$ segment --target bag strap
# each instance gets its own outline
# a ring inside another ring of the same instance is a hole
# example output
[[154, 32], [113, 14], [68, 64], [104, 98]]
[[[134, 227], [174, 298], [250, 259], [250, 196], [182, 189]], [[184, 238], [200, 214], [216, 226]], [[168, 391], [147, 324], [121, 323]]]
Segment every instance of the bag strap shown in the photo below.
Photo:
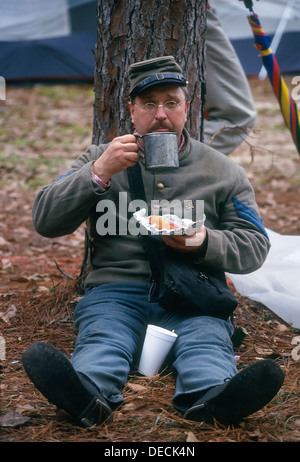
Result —
[[134, 166], [130, 167], [127, 168], [127, 174], [131, 193], [133, 201], [134, 200], [139, 199], [145, 201], [146, 203], [146, 199], [141, 169], [139, 162], [137, 162]]
[[[149, 259], [153, 279], [158, 281], [160, 277], [162, 269], [163, 258], [166, 246], [162, 239], [139, 233], [138, 235], [147, 254]], [[127, 173], [132, 200], [140, 199], [147, 203], [146, 198], [140, 164], [138, 162], [133, 166], [127, 168]]]

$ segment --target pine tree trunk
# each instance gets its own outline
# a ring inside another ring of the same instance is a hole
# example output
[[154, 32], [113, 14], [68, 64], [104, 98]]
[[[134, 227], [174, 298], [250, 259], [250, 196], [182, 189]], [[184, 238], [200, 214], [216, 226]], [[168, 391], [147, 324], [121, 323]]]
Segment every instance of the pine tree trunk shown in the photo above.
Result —
[[190, 112], [186, 126], [192, 137], [201, 140], [202, 136], [202, 127], [205, 92], [205, 41], [206, 19], [206, 0], [144, 0], [140, 2], [133, 0], [98, 0], [97, 15], [97, 37], [95, 59], [95, 93], [93, 143], [98, 144], [110, 141], [116, 136], [132, 132], [132, 128], [128, 108], [129, 83], [127, 76], [127, 71], [130, 64], [139, 61], [165, 55], [173, 55], [183, 69], [189, 82], [188, 88], [191, 102]]

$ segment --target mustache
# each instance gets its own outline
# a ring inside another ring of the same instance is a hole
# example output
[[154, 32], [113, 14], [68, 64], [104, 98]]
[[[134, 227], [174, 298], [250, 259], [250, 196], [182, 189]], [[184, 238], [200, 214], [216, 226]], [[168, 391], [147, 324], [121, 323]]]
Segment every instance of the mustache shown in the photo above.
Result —
[[164, 129], [168, 129], [169, 131], [173, 131], [172, 127], [170, 125], [162, 123], [157, 123], [155, 124], [149, 128], [148, 132], [150, 133], [151, 132], [155, 130]]

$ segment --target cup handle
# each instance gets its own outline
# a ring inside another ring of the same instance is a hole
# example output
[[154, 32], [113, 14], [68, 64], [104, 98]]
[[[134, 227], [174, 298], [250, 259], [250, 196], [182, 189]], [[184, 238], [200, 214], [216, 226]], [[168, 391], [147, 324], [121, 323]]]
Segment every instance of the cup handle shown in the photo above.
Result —
[[[143, 136], [144, 135], [141, 135], [134, 133], [134, 135], [136, 138], [137, 141], [140, 137], [142, 140]], [[145, 157], [143, 153], [142, 152], [138, 152], [139, 156], [142, 158], [144, 158]]]

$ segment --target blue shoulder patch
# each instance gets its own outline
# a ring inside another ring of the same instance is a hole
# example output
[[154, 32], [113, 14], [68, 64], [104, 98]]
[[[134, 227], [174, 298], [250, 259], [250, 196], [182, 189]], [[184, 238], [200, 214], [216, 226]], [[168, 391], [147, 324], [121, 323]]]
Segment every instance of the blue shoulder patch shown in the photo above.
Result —
[[64, 178], [74, 173], [75, 172], [69, 172], [67, 173], [60, 176], [58, 176], [60, 177], [56, 179], [55, 182], [59, 181]]
[[232, 199], [232, 200], [238, 216], [250, 222], [260, 229], [267, 238], [269, 239], [269, 238], [265, 229], [263, 225], [263, 221], [252, 209], [242, 202], [235, 198]]

